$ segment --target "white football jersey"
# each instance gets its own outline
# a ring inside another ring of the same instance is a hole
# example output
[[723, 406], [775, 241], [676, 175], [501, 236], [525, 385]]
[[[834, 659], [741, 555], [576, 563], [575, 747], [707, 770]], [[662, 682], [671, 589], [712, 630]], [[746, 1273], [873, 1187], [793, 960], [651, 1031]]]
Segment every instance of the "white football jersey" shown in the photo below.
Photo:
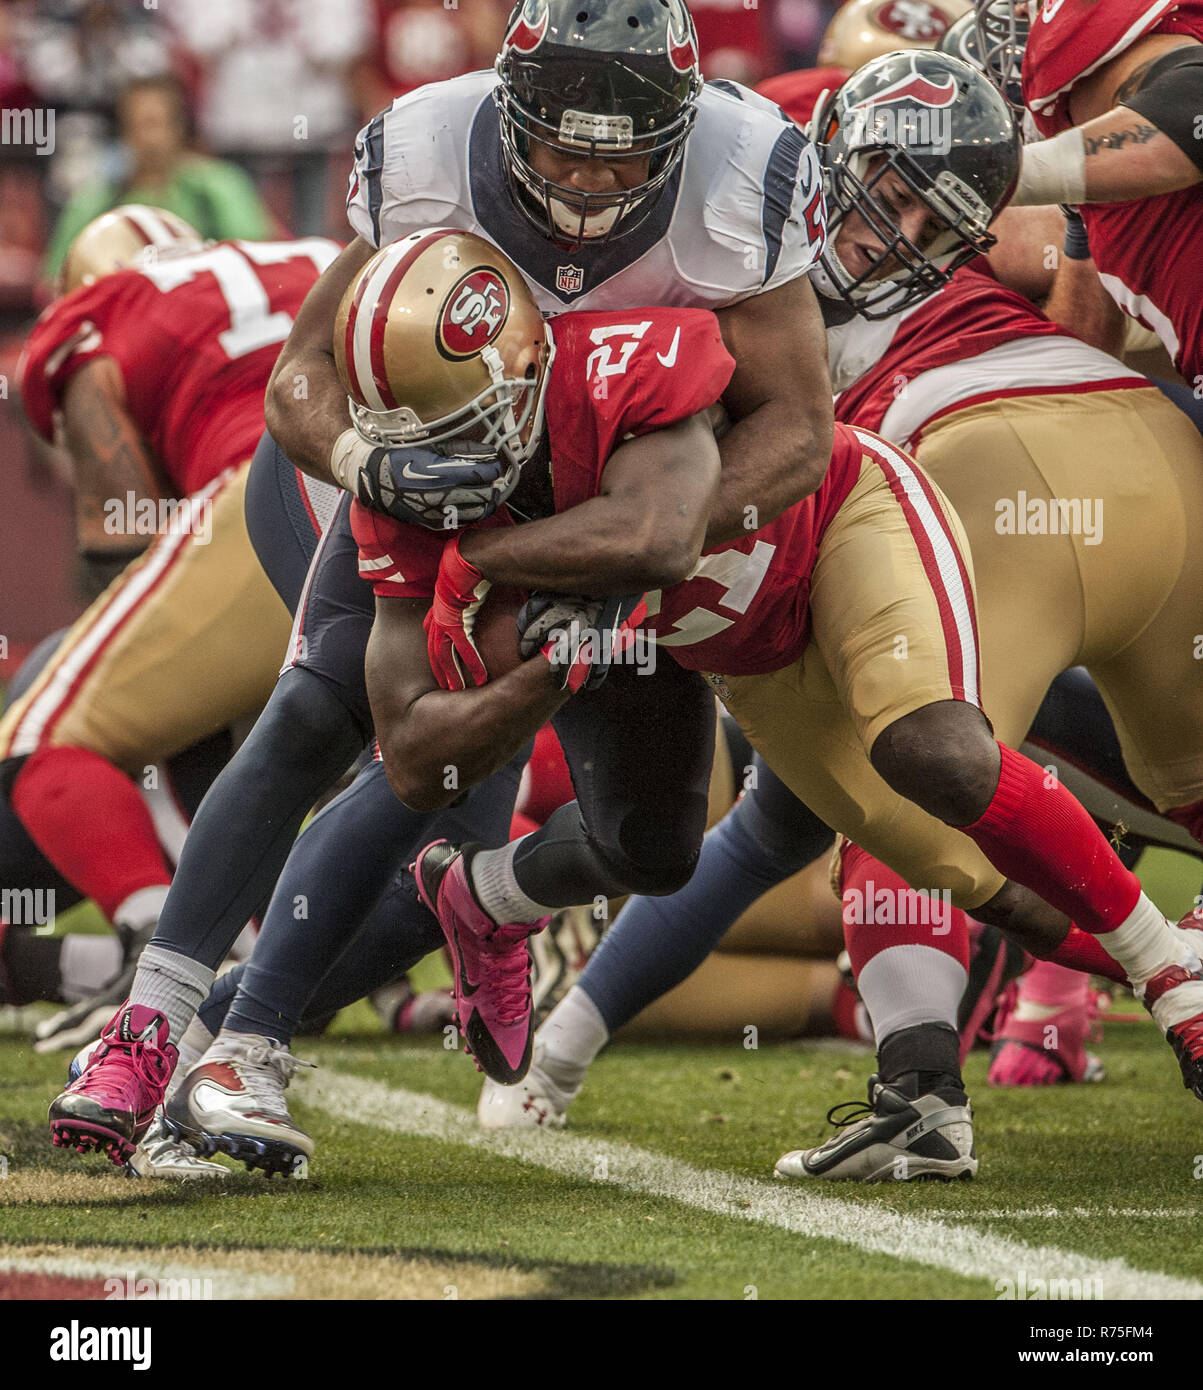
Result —
[[492, 94], [499, 78], [490, 70], [423, 87], [398, 99], [359, 133], [348, 197], [348, 217], [356, 233], [373, 246], [387, 244], [423, 227], [447, 227], [471, 232], [492, 242], [520, 267], [543, 314], [631, 307], [643, 304], [717, 309], [786, 283], [811, 270], [823, 246], [826, 214], [820, 167], [813, 145], [776, 105], [726, 80], [707, 83], [699, 96], [697, 121], [686, 142], [684, 158], [645, 221], [624, 236], [569, 252], [558, 247], [515, 206], [504, 172], [499, 121]]

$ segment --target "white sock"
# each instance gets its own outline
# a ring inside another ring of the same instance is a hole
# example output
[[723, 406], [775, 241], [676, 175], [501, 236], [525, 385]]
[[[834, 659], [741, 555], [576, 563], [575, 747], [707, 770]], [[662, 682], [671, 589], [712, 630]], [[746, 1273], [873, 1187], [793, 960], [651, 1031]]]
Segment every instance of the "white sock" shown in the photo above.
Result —
[[570, 1087], [578, 1085], [586, 1070], [609, 1040], [609, 1034], [601, 1015], [593, 1001], [580, 986], [574, 985], [539, 1028], [536, 1036], [543, 1048], [541, 1064], [555, 1082]]
[[149, 944], [141, 954], [130, 997], [131, 1003], [152, 1008], [163, 1014], [170, 1027], [169, 1041], [177, 1044], [207, 996], [215, 977], [213, 970], [179, 953]]
[[115, 910], [113, 916], [113, 924], [137, 931], [155, 923], [159, 918], [169, 890], [168, 885], [153, 885], [131, 893]]
[[1106, 951], [1121, 965], [1133, 985], [1140, 985], [1167, 965], [1176, 964], [1186, 965], [1197, 959], [1181, 936], [1173, 930], [1162, 913], [1142, 891], [1133, 910], [1118, 928], [1097, 938]]
[[534, 922], [552, 912], [553, 908], [542, 905], [529, 898], [517, 883], [513, 869], [514, 854], [522, 839], [513, 841], [499, 849], [478, 851], [472, 859], [470, 873], [471, 884], [478, 900], [485, 911], [499, 924], [526, 923]]
[[885, 949], [869, 959], [857, 978], [857, 987], [873, 1024], [877, 1045], [896, 1031], [926, 1023], [943, 1023], [956, 1030], [958, 1010], [967, 980], [967, 973], [956, 959], [942, 951], [915, 943]]
[[121, 972], [123, 955], [121, 945], [115, 936], [87, 936], [72, 932], [63, 938], [59, 961], [62, 996], [67, 1003], [74, 1003], [97, 993]]

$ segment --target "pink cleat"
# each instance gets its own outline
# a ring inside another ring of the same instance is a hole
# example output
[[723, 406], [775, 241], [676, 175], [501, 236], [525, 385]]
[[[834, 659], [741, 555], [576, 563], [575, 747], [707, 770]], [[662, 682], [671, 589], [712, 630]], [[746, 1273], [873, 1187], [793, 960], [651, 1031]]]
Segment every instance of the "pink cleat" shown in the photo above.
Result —
[[1098, 995], [1092, 990], [1088, 990], [1081, 1001], [1039, 1020], [1017, 1019], [1018, 991], [1012, 984], [1000, 1006], [987, 1084], [1002, 1087], [1028, 1087], [1100, 1081], [1105, 1077], [1105, 1069], [1097, 1057], [1087, 1052], [1084, 1045], [1093, 1030], [1097, 1035]]
[[452, 955], [457, 1020], [468, 1050], [482, 1072], [500, 1085], [515, 1085], [524, 1078], [530, 1066], [533, 1028], [528, 938], [548, 925], [549, 916], [532, 923], [498, 925], [479, 905], [470, 886], [464, 852], [443, 840], [425, 846], [412, 867], [421, 899], [439, 921]]
[[49, 1111], [52, 1144], [85, 1153], [90, 1150], [105, 1151], [115, 1165], [124, 1166], [146, 1133], [162, 1100], [179, 1055], [175, 1047], [168, 1044], [169, 1024], [159, 1011], [125, 1002], [109, 1022], [82, 1073], [51, 1104]]

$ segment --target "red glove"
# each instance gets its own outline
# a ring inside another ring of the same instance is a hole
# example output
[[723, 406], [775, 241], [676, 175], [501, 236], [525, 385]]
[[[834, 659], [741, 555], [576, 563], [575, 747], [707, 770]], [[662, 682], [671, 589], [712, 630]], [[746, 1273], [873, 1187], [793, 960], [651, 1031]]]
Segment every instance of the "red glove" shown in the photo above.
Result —
[[460, 538], [456, 538], [446, 544], [442, 552], [433, 603], [424, 621], [431, 669], [442, 689], [454, 691], [485, 684], [488, 678], [486, 669], [472, 635], [476, 617], [491, 586], [476, 567], [460, 553]]

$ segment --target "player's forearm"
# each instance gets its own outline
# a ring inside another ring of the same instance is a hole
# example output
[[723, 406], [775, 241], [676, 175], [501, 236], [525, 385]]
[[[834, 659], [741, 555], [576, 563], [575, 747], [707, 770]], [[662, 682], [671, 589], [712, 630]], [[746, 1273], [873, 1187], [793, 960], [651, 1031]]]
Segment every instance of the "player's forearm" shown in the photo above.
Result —
[[459, 551], [491, 582], [535, 590], [603, 596], [640, 593], [684, 582], [698, 561], [706, 526], [705, 509], [683, 501], [675, 507], [640, 505], [600, 496], [558, 515], [519, 526], [464, 532]]
[[1121, 105], [1094, 120], [1042, 142], [1025, 146], [1019, 184], [1013, 200], [1014, 206], [1121, 202], [1153, 197], [1190, 187], [1203, 180], [1203, 173], [1173, 140], [1136, 111]]
[[332, 344], [333, 326], [340, 301], [351, 282], [375, 252], [371, 246], [357, 237], [326, 270], [308, 293], [274, 369], [265, 398], [265, 416], [268, 429], [283, 452], [299, 469], [324, 482], [337, 482], [331, 470], [331, 453], [335, 443], [350, 425], [346, 395], [335, 366]]
[[791, 403], [774, 398], [736, 423], [719, 441], [722, 468], [717, 498], [712, 506], [705, 539], [706, 549], [738, 538], [767, 524], [819, 488], [829, 467], [833, 441], [833, 425], [830, 411], [803, 412]]
[[131, 535], [124, 521], [131, 515], [127, 498], [158, 500], [162, 495], [159, 468], [125, 406], [119, 371], [109, 359], [90, 363], [71, 380], [63, 399], [64, 439], [73, 462], [78, 545], [81, 551], [100, 556], [112, 554], [127, 562], [149, 544], [150, 536]]
[[346, 393], [338, 377], [332, 354], [313, 350], [292, 354], [286, 348], [275, 368], [265, 397], [265, 418], [268, 430], [287, 458], [306, 474], [326, 483], [338, 483], [331, 472], [330, 461], [334, 444], [350, 425]]
[[514, 756], [570, 697], [553, 677], [550, 664], [540, 655], [483, 686], [455, 692], [432, 691], [416, 700], [399, 720], [377, 722], [382, 758], [390, 785], [403, 803], [419, 813], [431, 813], [452, 804], [464, 791], [492, 775]]
[[1058, 269], [1051, 293], [1044, 307], [1045, 314], [1053, 322], [1065, 328], [1087, 343], [1103, 351], [1118, 355], [1122, 352], [1124, 333], [1124, 316], [1100, 281], [1094, 262], [1090, 260], [1076, 260], [1064, 257]]

